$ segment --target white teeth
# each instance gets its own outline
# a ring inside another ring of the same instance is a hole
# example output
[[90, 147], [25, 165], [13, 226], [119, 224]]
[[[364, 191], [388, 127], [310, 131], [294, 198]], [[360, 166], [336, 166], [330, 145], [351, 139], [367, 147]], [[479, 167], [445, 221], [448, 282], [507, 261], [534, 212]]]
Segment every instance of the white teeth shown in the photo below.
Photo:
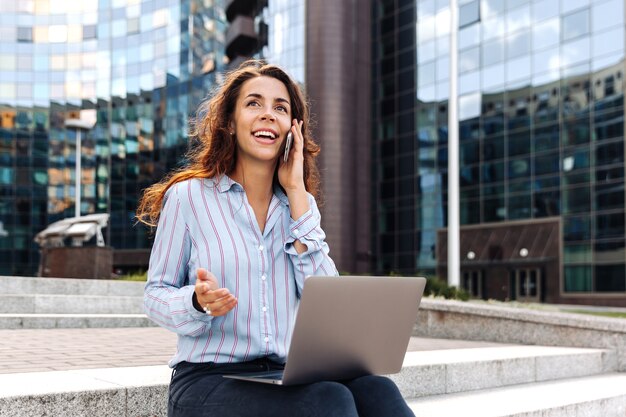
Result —
[[267, 136], [271, 138], [271, 139], [275, 139], [275, 134], [269, 131], [258, 131], [253, 134], [257, 137], [263, 136]]

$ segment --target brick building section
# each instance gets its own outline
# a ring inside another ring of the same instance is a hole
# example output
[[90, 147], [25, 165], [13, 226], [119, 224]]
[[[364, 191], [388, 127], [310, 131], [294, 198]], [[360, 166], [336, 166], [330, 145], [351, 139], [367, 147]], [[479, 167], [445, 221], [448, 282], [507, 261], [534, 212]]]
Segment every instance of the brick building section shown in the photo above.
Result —
[[323, 192], [322, 223], [333, 258], [339, 271], [355, 273], [371, 271], [370, 252], [370, 209], [371, 147], [370, 132], [371, 128], [370, 103], [370, 7], [357, 7], [357, 3], [332, 0], [307, 1], [306, 17], [306, 88], [311, 104], [315, 125], [314, 135], [322, 148], [319, 160]]

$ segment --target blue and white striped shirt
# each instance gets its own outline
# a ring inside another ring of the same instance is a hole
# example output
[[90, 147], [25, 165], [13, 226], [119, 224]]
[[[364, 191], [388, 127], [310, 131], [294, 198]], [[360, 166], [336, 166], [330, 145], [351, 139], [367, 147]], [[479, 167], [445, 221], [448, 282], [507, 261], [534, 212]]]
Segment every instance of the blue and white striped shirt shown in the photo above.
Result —
[[[178, 346], [176, 354], [169, 362], [170, 368], [183, 361], [196, 363], [213, 362], [221, 363], [246, 361], [265, 356], [280, 363], [285, 362], [300, 294], [306, 277], [312, 275], [338, 275], [320, 224], [320, 214], [313, 197], [309, 194], [310, 210], [296, 220], [291, 219], [287, 195], [276, 187], [268, 211], [264, 232], [260, 231], [256, 218], [241, 186], [225, 175], [217, 179], [192, 179], [175, 184], [167, 191], [152, 249], [144, 298], [145, 313], [156, 323], [178, 334]], [[236, 307], [224, 316], [212, 317], [196, 310], [191, 302], [199, 267], [205, 268], [213, 273], [222, 287], [228, 288], [238, 300]], [[306, 245], [307, 250], [299, 255], [293, 244], [296, 239]]]

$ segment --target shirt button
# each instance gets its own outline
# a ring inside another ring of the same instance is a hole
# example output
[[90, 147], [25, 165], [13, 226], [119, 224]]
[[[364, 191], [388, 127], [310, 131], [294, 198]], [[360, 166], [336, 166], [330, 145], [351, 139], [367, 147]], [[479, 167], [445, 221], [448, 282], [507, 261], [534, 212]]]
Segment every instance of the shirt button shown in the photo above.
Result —
[[265, 337], [264, 340], [265, 342], [269, 342], [269, 337]]
[[258, 249], [260, 250], [258, 251], [263, 251], [264, 250], [264, 246], [262, 245], [260, 245]]
[[298, 234], [299, 233], [299, 229], [295, 228], [297, 229], [294, 229], [293, 233], [294, 231], [294, 234]]
[[267, 311], [267, 307], [262, 307], [262, 311], [265, 312]]
[[266, 275], [262, 275], [261, 278], [264, 282], [266, 279]]

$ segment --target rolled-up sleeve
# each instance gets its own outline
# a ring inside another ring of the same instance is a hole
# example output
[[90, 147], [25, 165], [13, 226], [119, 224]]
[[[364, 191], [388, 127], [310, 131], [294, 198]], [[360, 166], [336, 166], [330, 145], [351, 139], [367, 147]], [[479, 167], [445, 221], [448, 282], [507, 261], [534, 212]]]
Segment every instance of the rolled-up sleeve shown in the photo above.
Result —
[[156, 323], [179, 334], [191, 336], [197, 335], [206, 331], [210, 328], [212, 317], [196, 310], [193, 305], [192, 298], [194, 291], [194, 285], [189, 285], [187, 280], [192, 241], [189, 235], [189, 229], [184, 217], [185, 208], [184, 203], [179, 197], [176, 185], [166, 192], [165, 200], [157, 228], [155, 239], [150, 258], [148, 277], [144, 293], [144, 310], [148, 317]]
[[[335, 265], [329, 255], [329, 247], [325, 240], [326, 236], [321, 226], [321, 216], [314, 198], [309, 194], [310, 209], [297, 219], [290, 219], [289, 234], [285, 242], [284, 250], [290, 257], [293, 264], [297, 286], [301, 292], [305, 279], [309, 276], [317, 275], [334, 276], [338, 275]], [[298, 254], [293, 243], [297, 240], [307, 247], [306, 251]]]

